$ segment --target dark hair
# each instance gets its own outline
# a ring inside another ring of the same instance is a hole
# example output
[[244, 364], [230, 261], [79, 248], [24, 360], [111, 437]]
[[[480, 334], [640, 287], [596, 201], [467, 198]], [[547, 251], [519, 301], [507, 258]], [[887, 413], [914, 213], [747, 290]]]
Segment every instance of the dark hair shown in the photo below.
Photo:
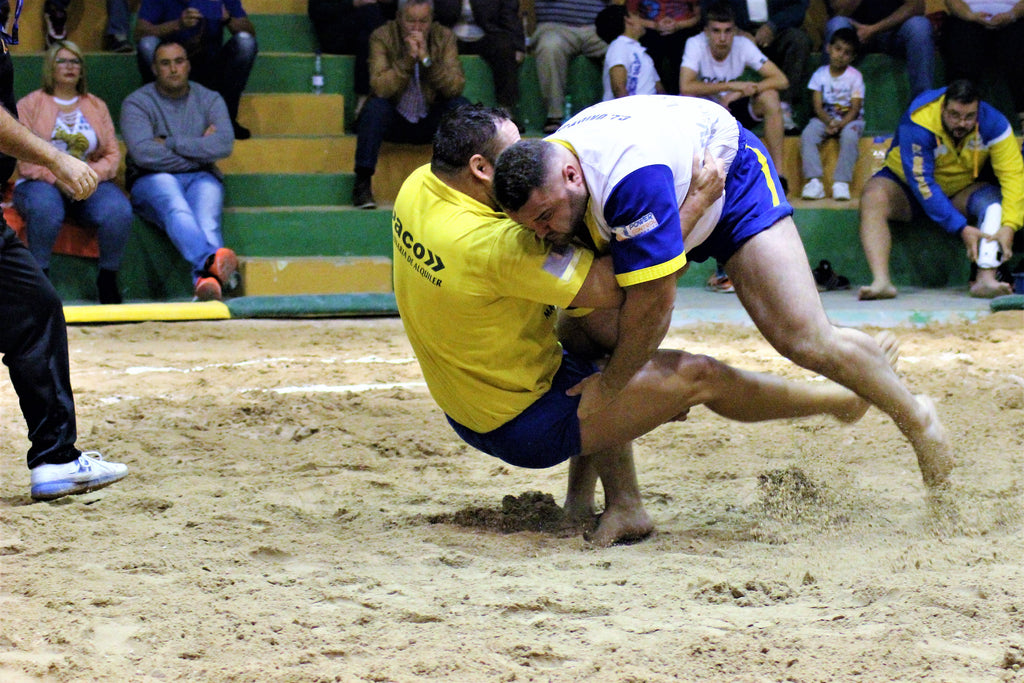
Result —
[[736, 18], [735, 13], [730, 3], [724, 0], [718, 0], [710, 5], [705, 14], [705, 26], [712, 21], [717, 22], [736, 24]]
[[434, 135], [431, 163], [431, 170], [435, 173], [455, 174], [465, 168], [473, 155], [480, 154], [494, 164], [500, 151], [497, 147], [496, 135], [501, 122], [510, 119], [510, 115], [505, 109], [477, 104], [460, 105], [444, 115]]
[[188, 50], [180, 40], [169, 37], [161, 39], [152, 54], [151, 67], [156, 61], [157, 53], [162, 49], [170, 45], [176, 45], [182, 48], [186, 53], [186, 58], [188, 58]]
[[971, 81], [967, 79], [958, 79], [950, 83], [946, 88], [945, 99], [946, 102], [952, 101], [964, 104], [969, 104], [980, 100], [980, 93], [976, 85]]
[[860, 51], [860, 41], [858, 36], [856, 30], [850, 27], [843, 27], [836, 30], [832, 35], [829, 41], [829, 46], [839, 41], [845, 42], [852, 47], [855, 54]]
[[543, 186], [546, 180], [548, 163], [555, 143], [550, 143], [543, 140], [531, 139], [519, 141], [502, 152], [498, 158], [493, 184], [497, 200], [506, 211], [517, 211], [526, 204], [532, 191]]
[[625, 19], [627, 12], [625, 5], [609, 5], [600, 11], [595, 18], [595, 27], [598, 37], [607, 43], [610, 43], [625, 32]]

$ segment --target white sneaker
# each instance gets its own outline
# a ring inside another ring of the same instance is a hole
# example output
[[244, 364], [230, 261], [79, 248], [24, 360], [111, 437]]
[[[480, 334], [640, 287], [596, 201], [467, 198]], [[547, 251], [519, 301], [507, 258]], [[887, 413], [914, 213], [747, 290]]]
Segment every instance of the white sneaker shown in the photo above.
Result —
[[105, 487], [125, 477], [129, 471], [126, 465], [104, 461], [100, 452], [90, 451], [81, 453], [79, 458], [68, 463], [39, 465], [31, 470], [31, 497], [36, 500], [51, 500], [68, 495], [84, 493]]
[[811, 178], [805, 185], [801, 193], [802, 198], [812, 200], [821, 199], [825, 197], [825, 193], [823, 184], [819, 178]]
[[792, 109], [788, 103], [782, 102], [780, 104], [783, 116], [784, 126], [785, 131], [791, 132], [797, 130], [798, 127], [793, 117]]
[[834, 182], [832, 186], [832, 196], [833, 200], [848, 201], [851, 199], [849, 184], [845, 182]]

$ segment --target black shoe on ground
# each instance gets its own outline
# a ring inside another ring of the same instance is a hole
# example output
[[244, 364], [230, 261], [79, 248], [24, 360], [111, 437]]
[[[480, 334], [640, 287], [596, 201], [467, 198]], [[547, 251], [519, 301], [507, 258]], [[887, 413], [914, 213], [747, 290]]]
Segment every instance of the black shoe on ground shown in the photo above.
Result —
[[365, 179], [357, 179], [353, 188], [352, 199], [353, 207], [361, 209], [376, 209], [377, 205], [372, 192], [371, 178]]
[[130, 42], [125, 38], [110, 34], [105, 34], [103, 40], [103, 49], [108, 52], [123, 54], [134, 53], [134, 48]]
[[100, 304], [121, 304], [123, 300], [117, 281], [117, 271], [113, 271], [102, 269], [98, 273], [97, 282], [98, 298]]
[[251, 131], [247, 128], [241, 125], [236, 121], [232, 121], [234, 136], [235, 140], [246, 140], [252, 137]]

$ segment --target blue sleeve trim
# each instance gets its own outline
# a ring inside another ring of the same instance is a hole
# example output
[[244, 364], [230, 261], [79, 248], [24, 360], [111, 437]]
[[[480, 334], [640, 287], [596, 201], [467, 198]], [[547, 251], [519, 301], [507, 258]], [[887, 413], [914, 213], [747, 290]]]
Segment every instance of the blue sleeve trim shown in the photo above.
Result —
[[652, 165], [639, 168], [621, 180], [609, 195], [604, 207], [604, 218], [611, 231], [610, 249], [616, 275], [620, 276], [646, 270], [651, 276], [642, 279], [654, 279], [664, 274], [657, 266], [673, 263], [684, 253], [684, 249], [675, 189], [675, 180], [671, 169], [665, 165]]

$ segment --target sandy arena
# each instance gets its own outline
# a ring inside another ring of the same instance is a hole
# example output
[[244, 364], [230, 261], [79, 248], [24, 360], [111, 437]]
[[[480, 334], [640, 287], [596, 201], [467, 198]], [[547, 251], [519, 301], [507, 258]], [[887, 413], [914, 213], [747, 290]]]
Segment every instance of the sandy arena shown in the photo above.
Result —
[[[658, 530], [645, 542], [599, 550], [558, 528], [566, 466], [538, 472], [513, 469], [460, 443], [431, 400], [398, 319], [152, 323], [71, 328], [70, 343], [81, 445], [130, 466], [129, 478], [100, 492], [38, 504], [29, 499], [24, 425], [5, 371], [0, 377], [0, 517], [0, 677], [2, 681], [611, 681], [1024, 681], [1024, 325], [1019, 311], [974, 322], [895, 330], [902, 342], [901, 373], [914, 390], [932, 395], [955, 441], [959, 462], [951, 505], [929, 505], [910, 447], [877, 409], [851, 428], [823, 418], [752, 425], [727, 422], [702, 407], [636, 443], [641, 490]], [[672, 330], [664, 345], [714, 355], [736, 366], [814, 379], [776, 354], [751, 327], [705, 325]]]

